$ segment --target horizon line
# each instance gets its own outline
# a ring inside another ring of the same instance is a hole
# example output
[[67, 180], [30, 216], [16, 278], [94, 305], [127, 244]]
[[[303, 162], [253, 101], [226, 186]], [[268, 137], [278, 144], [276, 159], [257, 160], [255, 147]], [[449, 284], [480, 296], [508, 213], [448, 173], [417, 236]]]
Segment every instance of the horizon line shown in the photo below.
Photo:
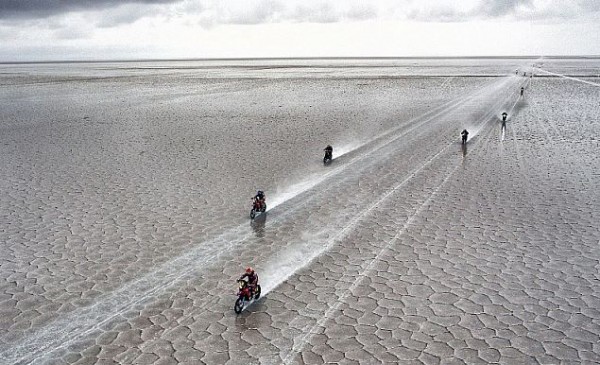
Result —
[[313, 57], [214, 57], [166, 58], [112, 59], [100, 59], [96, 60], [90, 59], [43, 60], [15, 61], [0, 61], [1, 65], [14, 64], [40, 64], [63, 63], [103, 63], [120, 62], [124, 63], [129, 62], [156, 62], [173, 61], [177, 62], [184, 61], [242, 61], [265, 60], [391, 60], [396, 59], [400, 60], [405, 59], [537, 59], [541, 58], [552, 59], [587, 58], [593, 59], [600, 58], [600, 55], [506, 55], [480, 56], [472, 55], [470, 56], [335, 56]]

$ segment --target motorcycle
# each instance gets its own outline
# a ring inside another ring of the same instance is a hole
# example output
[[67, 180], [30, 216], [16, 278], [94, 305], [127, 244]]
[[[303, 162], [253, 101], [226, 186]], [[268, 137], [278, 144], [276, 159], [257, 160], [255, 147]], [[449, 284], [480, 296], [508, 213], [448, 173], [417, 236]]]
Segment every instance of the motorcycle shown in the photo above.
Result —
[[324, 149], [325, 153], [323, 160], [324, 165], [326, 165], [332, 162], [332, 156], [333, 148], [330, 146], [326, 146], [328, 147]]
[[261, 288], [259, 284], [257, 284], [254, 292], [252, 294], [249, 286], [247, 281], [242, 279], [237, 280], [238, 284], [238, 297], [236, 301], [234, 306], [234, 310], [236, 314], [240, 314], [242, 312], [246, 305], [251, 303], [255, 300], [259, 300], [261, 293]]
[[462, 143], [463, 145], [467, 143], [468, 133], [468, 131], [466, 134], [464, 130], [461, 134], [462, 138]]
[[253, 206], [250, 213], [250, 219], [254, 219], [257, 213], [263, 213], [266, 211], [267, 207], [266, 202], [264, 202], [264, 200], [257, 199], [253, 199]]
[[330, 163], [331, 163], [332, 159], [332, 152], [327, 150], [326, 149], [325, 154], [323, 159], [323, 163], [326, 165]]

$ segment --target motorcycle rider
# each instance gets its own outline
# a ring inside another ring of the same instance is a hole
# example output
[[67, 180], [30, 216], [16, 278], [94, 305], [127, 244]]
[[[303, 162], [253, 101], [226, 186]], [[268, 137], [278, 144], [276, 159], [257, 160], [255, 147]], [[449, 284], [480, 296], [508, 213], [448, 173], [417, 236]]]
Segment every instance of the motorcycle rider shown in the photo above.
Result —
[[505, 112], [503, 112], [502, 115], [502, 120], [503, 124], [506, 122], [508, 114]]
[[465, 129], [461, 132], [462, 140], [463, 145], [465, 143], [466, 143], [468, 136], [469, 132]]
[[520, 95], [523, 96], [524, 92], [524, 87], [521, 87], [520, 91]]
[[325, 155], [329, 157], [331, 160], [332, 156], [333, 148], [331, 145], [327, 145], [325, 149], [324, 148], [325, 154]]
[[251, 297], [253, 296], [257, 285], [258, 285], [258, 275], [254, 270], [252, 267], [247, 267], [249, 268], [246, 268], [245, 272], [239, 279], [239, 280], [243, 280], [247, 278], [248, 287], [250, 291], [251, 295]]
[[258, 190], [257, 193], [254, 198], [253, 198], [255, 202], [259, 203], [260, 207], [264, 206], [266, 198], [264, 193], [262, 190]]

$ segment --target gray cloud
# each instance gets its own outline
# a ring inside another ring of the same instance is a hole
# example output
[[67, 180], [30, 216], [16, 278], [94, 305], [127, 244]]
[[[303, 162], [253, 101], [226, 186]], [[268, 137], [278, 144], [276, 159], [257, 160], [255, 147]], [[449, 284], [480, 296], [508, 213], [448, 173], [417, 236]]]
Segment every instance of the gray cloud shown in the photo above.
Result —
[[426, 8], [416, 8], [406, 13], [408, 19], [426, 22], [426, 21], [447, 22], [462, 22], [477, 19], [482, 19], [497, 18], [512, 15], [518, 15], [520, 10], [528, 8], [534, 10], [533, 0], [481, 0], [475, 7], [469, 10], [460, 10], [456, 7], [448, 3], [442, 3]]
[[375, 8], [366, 4], [358, 5], [354, 5], [344, 8], [335, 8], [328, 3], [321, 3], [311, 7], [304, 5], [299, 5], [292, 9], [287, 15], [290, 20], [296, 22], [325, 23], [330, 23], [344, 21], [357, 21], [371, 19], [377, 17], [377, 12]]
[[109, 28], [127, 24], [131, 24], [142, 18], [155, 16], [157, 14], [162, 14], [157, 4], [148, 5], [132, 4], [119, 5], [118, 7], [103, 11], [100, 11], [96, 18], [95, 25], [100, 28]]
[[258, 24], [276, 22], [282, 18], [282, 13], [285, 9], [284, 5], [281, 2], [268, 0], [258, 2], [254, 2], [252, 6], [239, 11], [229, 12], [222, 14], [222, 21], [231, 24]]
[[476, 16], [480, 16], [482, 15], [490, 17], [499, 17], [516, 13], [517, 10], [521, 7], [527, 7], [532, 8], [534, 5], [532, 0], [483, 0], [477, 8], [473, 12], [471, 15]]
[[0, 0], [0, 19], [26, 19], [45, 18], [51, 16], [74, 11], [99, 10], [119, 6], [125, 4], [159, 4], [176, 3], [183, 0]]
[[460, 22], [468, 20], [468, 14], [457, 10], [457, 9], [447, 6], [438, 7], [429, 9], [415, 9], [411, 11], [406, 15], [407, 19], [426, 22], [428, 21], [445, 22]]
[[90, 27], [85, 28], [81, 27], [65, 27], [56, 30], [53, 34], [55, 39], [64, 40], [72, 40], [89, 38], [93, 33], [93, 29]]
[[600, 12], [600, 1], [596, 0], [579, 0], [578, 3], [581, 9], [585, 11], [594, 12]]
[[254, 24], [288, 22], [289, 23], [332, 23], [344, 21], [357, 21], [375, 18], [377, 15], [377, 11], [373, 6], [359, 3], [348, 3], [334, 4], [324, 1], [305, 1], [294, 3], [290, 1], [268, 0], [264, 0], [259, 2], [250, 3], [243, 7], [227, 9], [219, 8], [211, 12], [212, 25], [219, 24]]

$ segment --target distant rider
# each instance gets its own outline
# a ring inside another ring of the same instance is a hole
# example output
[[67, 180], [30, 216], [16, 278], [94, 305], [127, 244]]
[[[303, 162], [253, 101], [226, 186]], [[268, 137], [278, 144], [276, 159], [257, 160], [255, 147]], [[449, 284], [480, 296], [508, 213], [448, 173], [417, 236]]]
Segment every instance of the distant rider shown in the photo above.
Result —
[[325, 149], [324, 150], [326, 154], [327, 157], [328, 155], [330, 159], [332, 157], [333, 147], [331, 145], [327, 145]]
[[502, 120], [503, 124], [506, 122], [508, 114], [505, 112], [503, 112], [502, 115]]
[[523, 96], [524, 92], [524, 87], [521, 87], [520, 91], [520, 95]]
[[264, 193], [262, 190], [258, 190], [257, 193], [254, 198], [254, 201], [259, 203], [261, 207], [264, 206], [266, 198]]
[[465, 129], [461, 132], [462, 140], [462, 142], [463, 144], [467, 142], [467, 140], [469, 132]]
[[247, 278], [248, 286], [252, 297], [254, 294], [254, 292], [258, 283], [258, 275], [254, 270], [252, 267], [247, 267], [249, 268], [246, 268], [245, 272], [239, 279], [239, 280], [243, 280]]

